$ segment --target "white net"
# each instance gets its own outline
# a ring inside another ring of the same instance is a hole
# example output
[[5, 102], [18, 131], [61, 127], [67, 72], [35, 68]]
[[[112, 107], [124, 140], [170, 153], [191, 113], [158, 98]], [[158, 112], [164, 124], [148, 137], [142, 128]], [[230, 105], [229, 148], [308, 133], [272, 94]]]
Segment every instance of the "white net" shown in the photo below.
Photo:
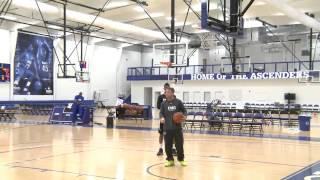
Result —
[[77, 73], [76, 71], [76, 81], [79, 82], [87, 82], [87, 84], [90, 80], [90, 77], [89, 72], [82, 72], [78, 71]]

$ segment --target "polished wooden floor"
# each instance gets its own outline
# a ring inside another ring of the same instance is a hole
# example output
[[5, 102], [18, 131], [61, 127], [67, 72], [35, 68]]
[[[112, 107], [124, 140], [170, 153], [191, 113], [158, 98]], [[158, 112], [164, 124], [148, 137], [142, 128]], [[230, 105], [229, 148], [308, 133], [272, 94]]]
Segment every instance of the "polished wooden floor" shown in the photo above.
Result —
[[[185, 133], [185, 153], [188, 166], [182, 167], [178, 165], [168, 168], [164, 167], [165, 156], [161, 157], [155, 156], [159, 148], [157, 128], [159, 121], [146, 121], [142, 122], [128, 121], [120, 121], [117, 125], [124, 128], [107, 129], [99, 126], [93, 128], [83, 127], [74, 127], [66, 125], [47, 125], [12, 123], [0, 123], [0, 180], [29, 180], [74, 179], [88, 180], [99, 179], [182, 179], [198, 180], [209, 179], [219, 180], [238, 179], [280, 179], [320, 159], [320, 141], [303, 141], [286, 139], [253, 137], [230, 136], [194, 133]], [[270, 127], [265, 131], [276, 134], [284, 130], [278, 127]], [[125, 129], [129, 127], [153, 127], [153, 130], [143, 129]], [[315, 128], [313, 133], [301, 135], [319, 135], [319, 129]], [[287, 134], [299, 136], [302, 134], [293, 133], [289, 129]], [[96, 121], [104, 121], [102, 117], [97, 117]]]

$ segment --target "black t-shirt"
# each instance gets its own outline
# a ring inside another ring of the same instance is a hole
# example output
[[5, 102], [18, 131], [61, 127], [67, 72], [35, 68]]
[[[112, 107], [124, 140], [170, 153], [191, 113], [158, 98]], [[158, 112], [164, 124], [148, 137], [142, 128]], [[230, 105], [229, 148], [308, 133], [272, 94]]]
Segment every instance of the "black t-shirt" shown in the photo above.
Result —
[[166, 101], [161, 104], [160, 117], [163, 118], [161, 117], [165, 118], [164, 129], [167, 130], [173, 130], [181, 128], [181, 124], [175, 124], [173, 121], [173, 114], [177, 112], [181, 112], [186, 115], [186, 110], [181, 100], [175, 98], [171, 101]]

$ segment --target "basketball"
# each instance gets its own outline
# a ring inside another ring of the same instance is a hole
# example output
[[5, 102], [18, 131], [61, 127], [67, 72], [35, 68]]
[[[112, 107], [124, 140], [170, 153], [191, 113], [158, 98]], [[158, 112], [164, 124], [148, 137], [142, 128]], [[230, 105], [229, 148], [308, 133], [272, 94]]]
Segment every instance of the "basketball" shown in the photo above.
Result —
[[178, 124], [184, 121], [185, 119], [185, 118], [184, 114], [180, 112], [176, 112], [175, 114], [174, 112], [173, 119], [174, 123]]

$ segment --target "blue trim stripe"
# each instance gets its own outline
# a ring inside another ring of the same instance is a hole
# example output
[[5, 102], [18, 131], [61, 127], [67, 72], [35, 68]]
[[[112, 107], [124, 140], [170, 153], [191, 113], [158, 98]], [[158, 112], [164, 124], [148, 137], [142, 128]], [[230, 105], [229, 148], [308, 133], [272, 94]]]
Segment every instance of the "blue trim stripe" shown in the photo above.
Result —
[[[312, 168], [316, 166], [319, 166], [320, 165], [320, 161], [318, 161], [316, 162], [311, 164], [299, 170], [298, 171], [291, 174], [281, 179], [284, 180], [299, 180], [304, 178], [304, 176], [312, 175]], [[319, 171], [320, 169], [320, 168], [318, 169]]]

